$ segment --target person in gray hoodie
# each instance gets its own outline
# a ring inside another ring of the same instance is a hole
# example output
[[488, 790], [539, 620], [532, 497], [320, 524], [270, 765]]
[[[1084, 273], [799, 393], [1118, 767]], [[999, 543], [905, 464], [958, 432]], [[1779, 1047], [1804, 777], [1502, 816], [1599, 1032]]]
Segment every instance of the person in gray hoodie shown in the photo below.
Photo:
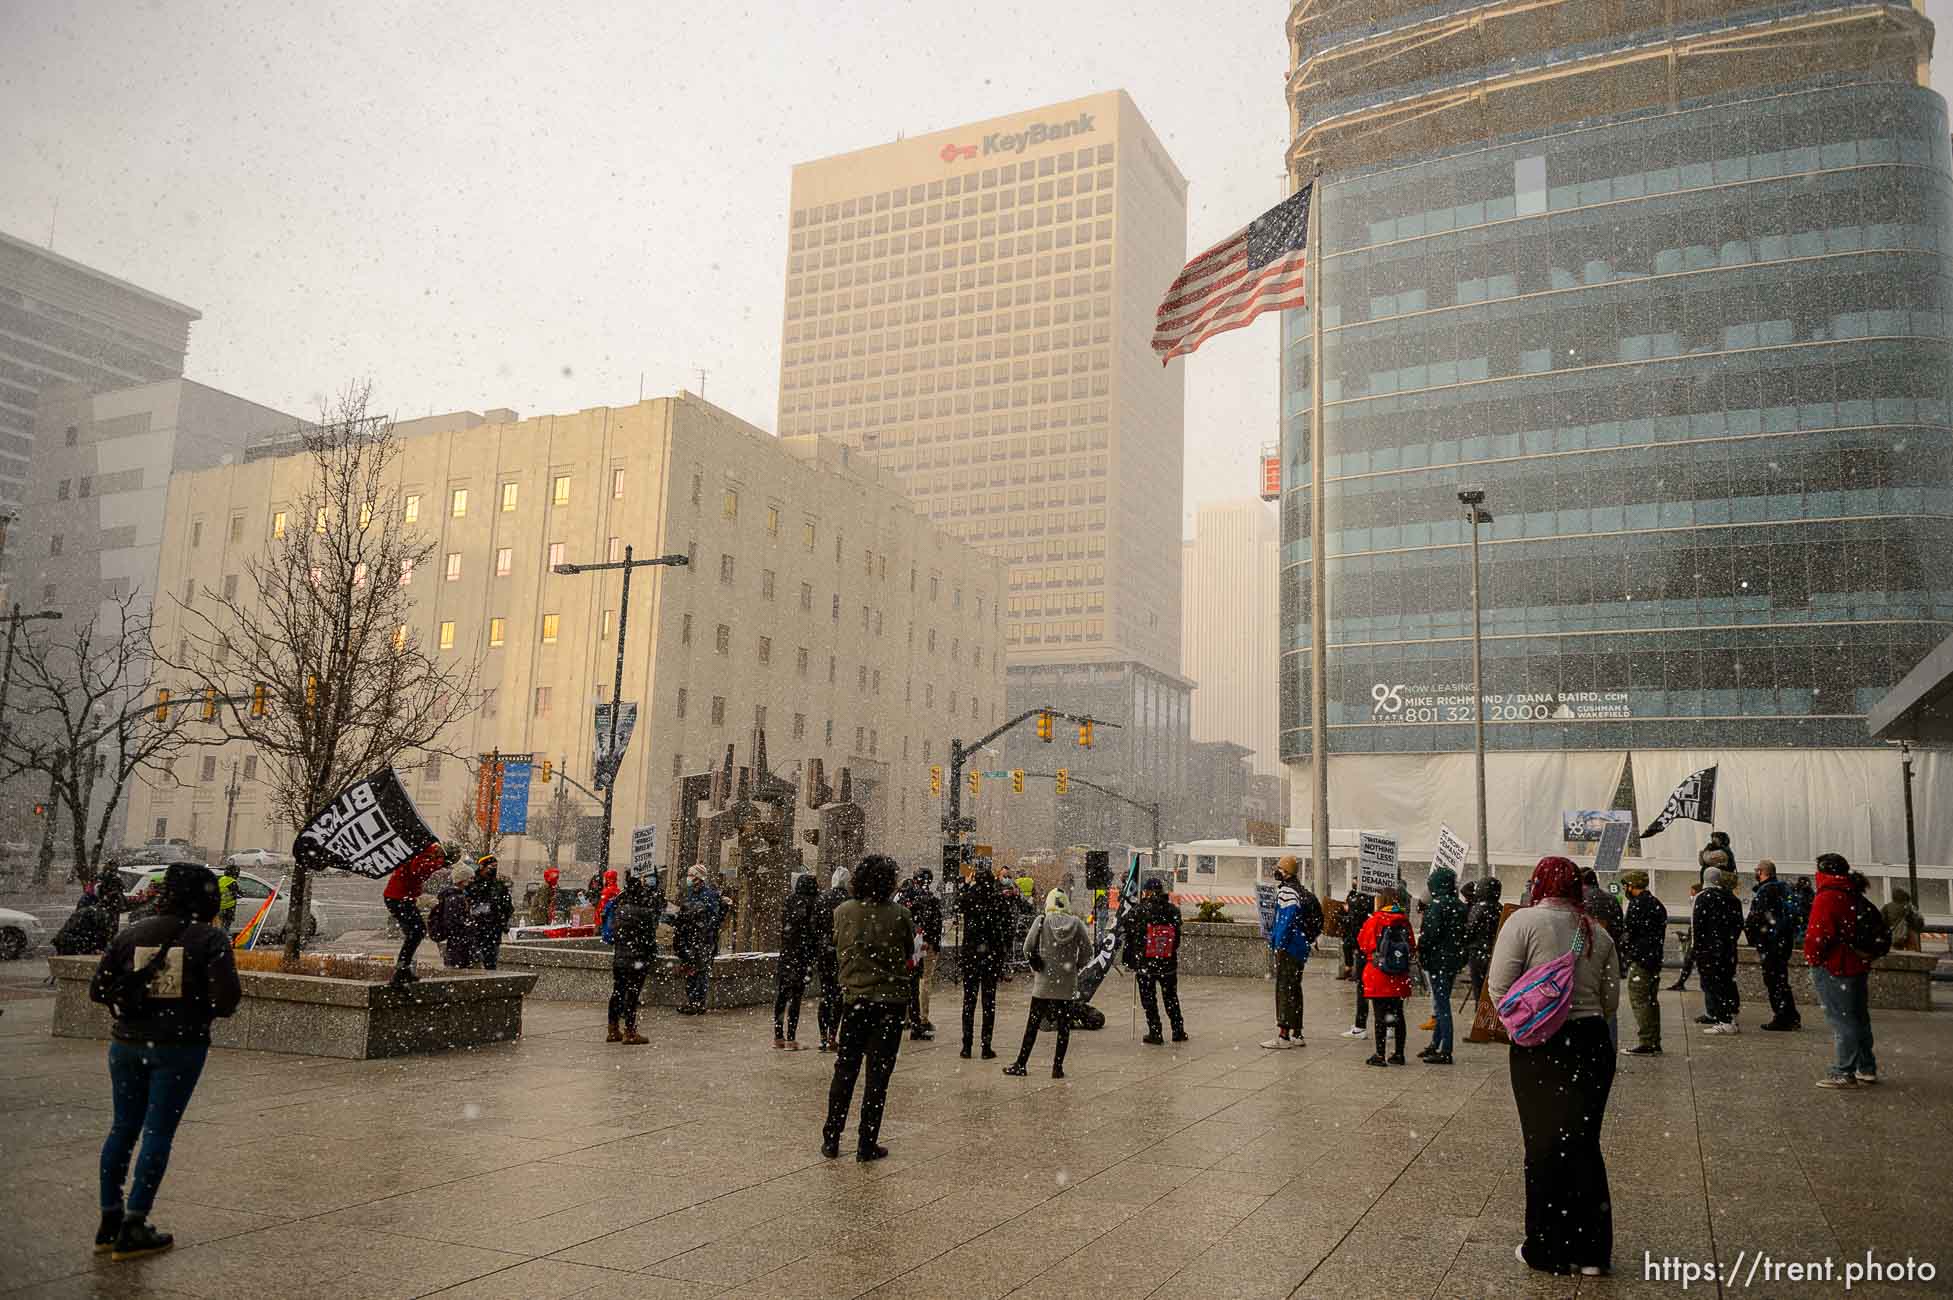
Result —
[[1062, 890], [1054, 889], [1046, 896], [1044, 913], [1032, 922], [1021, 949], [1035, 976], [1025, 1033], [1017, 1060], [1003, 1069], [1004, 1074], [1019, 1077], [1026, 1076], [1028, 1060], [1036, 1042], [1042, 1018], [1052, 1017], [1057, 1032], [1052, 1078], [1064, 1079], [1063, 1064], [1069, 1041], [1071, 1000], [1076, 996], [1079, 968], [1090, 958], [1092, 946], [1083, 922], [1068, 913], [1068, 899]]

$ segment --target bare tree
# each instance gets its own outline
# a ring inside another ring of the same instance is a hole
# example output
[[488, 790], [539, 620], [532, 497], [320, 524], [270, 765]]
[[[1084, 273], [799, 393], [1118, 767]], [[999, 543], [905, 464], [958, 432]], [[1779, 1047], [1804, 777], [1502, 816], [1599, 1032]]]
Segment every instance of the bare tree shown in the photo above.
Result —
[[[395, 473], [399, 450], [390, 418], [368, 414], [369, 389], [352, 386], [303, 434], [310, 479], [289, 509], [286, 529], [247, 563], [235, 596], [210, 591], [183, 607], [183, 669], [207, 697], [221, 701], [218, 712], [227, 735], [250, 743], [261, 758], [277, 819], [300, 828], [347, 785], [410, 752], [443, 753], [444, 732], [476, 707], [476, 663], [446, 661], [425, 649], [412, 624], [413, 605], [404, 581], [433, 554], [434, 546], [406, 521]], [[294, 867], [290, 915], [304, 917], [309, 892], [308, 871]], [[302, 924], [287, 927], [285, 960], [295, 963], [302, 943]]]
[[446, 838], [462, 846], [471, 862], [485, 854], [497, 852], [504, 835], [500, 828], [499, 808], [488, 808], [484, 825], [480, 803], [484, 764], [478, 759], [468, 760], [467, 765], [471, 779], [469, 787], [471, 793], [467, 800], [452, 811], [446, 829]]
[[[0, 771], [11, 777], [33, 772], [49, 779], [48, 823], [65, 806], [75, 878], [94, 879], [111, 848], [107, 840], [132, 778], [174, 785], [176, 760], [187, 751], [222, 738], [213, 729], [196, 726], [200, 716], [214, 716], [214, 706], [171, 697], [152, 645], [150, 621], [133, 594], [121, 598], [98, 618], [82, 620], [57, 637], [21, 636], [17, 639], [9, 707], [14, 719], [0, 748]], [[36, 884], [46, 884], [46, 854], [36, 872]]]

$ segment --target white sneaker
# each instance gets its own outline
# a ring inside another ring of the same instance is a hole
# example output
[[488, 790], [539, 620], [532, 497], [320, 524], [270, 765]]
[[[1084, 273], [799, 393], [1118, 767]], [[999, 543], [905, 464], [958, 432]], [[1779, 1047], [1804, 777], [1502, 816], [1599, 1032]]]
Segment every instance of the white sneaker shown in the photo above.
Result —
[[1273, 1050], [1285, 1050], [1291, 1047], [1293, 1043], [1288, 1039], [1279, 1036], [1259, 1043], [1262, 1048]]
[[1295, 1048], [1301, 1048], [1306, 1046], [1303, 1035], [1298, 1033], [1293, 1036], [1290, 1041], [1290, 1045]]
[[1346, 1038], [1359, 1039], [1366, 1038], [1370, 1035], [1368, 1029], [1353, 1026], [1340, 1035]]
[[1879, 1081], [1878, 1075], [1874, 1072], [1857, 1071], [1854, 1077], [1859, 1084], [1868, 1085], [1876, 1085]]
[[1734, 1022], [1719, 1022], [1708, 1026], [1702, 1031], [1706, 1035], [1735, 1035], [1741, 1032], [1739, 1027]]

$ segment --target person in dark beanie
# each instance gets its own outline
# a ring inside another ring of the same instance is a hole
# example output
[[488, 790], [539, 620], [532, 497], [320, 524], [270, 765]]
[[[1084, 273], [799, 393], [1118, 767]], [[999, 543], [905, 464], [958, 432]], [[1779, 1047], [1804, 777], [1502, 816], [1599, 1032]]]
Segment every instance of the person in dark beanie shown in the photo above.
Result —
[[1490, 876], [1476, 883], [1466, 915], [1466, 967], [1470, 978], [1468, 1005], [1474, 1017], [1484, 992], [1490, 957], [1503, 916], [1502, 883], [1498, 877]]
[[878, 1142], [887, 1090], [900, 1048], [909, 995], [909, 969], [915, 954], [915, 921], [907, 909], [893, 901], [898, 872], [895, 860], [877, 853], [863, 858], [852, 874], [853, 898], [839, 907], [834, 914], [835, 942], [845, 1001], [821, 1147], [823, 1157], [836, 1159], [863, 1061], [867, 1066], [857, 1136], [857, 1162], [870, 1162], [889, 1154]]
[[1740, 1009], [1740, 994], [1736, 981], [1736, 947], [1743, 928], [1743, 910], [1727, 886], [1722, 869], [1711, 867], [1704, 872], [1701, 891], [1696, 896], [1693, 912], [1694, 953], [1703, 984], [1705, 1034], [1728, 1035], [1741, 1032], [1735, 1020]]
[[850, 872], [845, 868], [838, 868], [831, 874], [830, 887], [818, 895], [816, 911], [816, 968], [820, 983], [818, 1017], [821, 1040], [819, 1050], [823, 1052], [833, 1051], [837, 1045], [840, 1025], [843, 993], [834, 945], [834, 912], [849, 898]]
[[514, 915], [515, 907], [510, 885], [499, 877], [499, 862], [496, 854], [488, 853], [477, 858], [475, 876], [468, 888], [471, 938], [475, 959], [484, 970], [498, 970], [500, 946]]
[[803, 994], [810, 973], [817, 960], [817, 945], [819, 937], [819, 890], [814, 876], [804, 873], [796, 877], [792, 890], [783, 907], [776, 975], [776, 995], [773, 1021], [775, 1050], [799, 1051], [797, 1031]]
[[1745, 923], [1745, 936], [1757, 954], [1772, 1017], [1760, 1027], [1763, 1031], [1781, 1032], [1801, 1030], [1801, 1019], [1789, 978], [1789, 961], [1797, 936], [1787, 888], [1777, 877], [1775, 862], [1762, 858], [1754, 870], [1755, 887]]
[[[242, 998], [229, 940], [212, 924], [220, 902], [216, 877], [205, 867], [178, 863], [167, 867], [155, 913], [117, 933], [100, 959], [90, 985], [90, 1000], [110, 1007], [114, 1017], [108, 1060], [114, 1117], [100, 1156], [100, 1219], [94, 1245], [118, 1262], [170, 1249], [174, 1238], [146, 1222], [169, 1161], [174, 1135], [198, 1081], [209, 1050], [211, 1020], [233, 1014]], [[124, 1185], [139, 1135], [143, 1143], [125, 1199]]]
[[1362, 1004], [1360, 985], [1360, 970], [1361, 954], [1357, 946], [1357, 936], [1373, 910], [1374, 904], [1370, 894], [1352, 884], [1346, 896], [1340, 931], [1342, 943], [1342, 968], [1338, 976], [1339, 980], [1354, 981], [1359, 984], [1359, 1010]]
[[1177, 991], [1177, 967], [1183, 917], [1180, 910], [1168, 897], [1162, 880], [1157, 876], [1146, 880], [1140, 900], [1127, 919], [1123, 959], [1127, 968], [1135, 973], [1140, 1001], [1149, 1027], [1142, 1042], [1151, 1045], [1164, 1044], [1158, 995], [1163, 995], [1167, 1019], [1170, 1023], [1174, 1043], [1188, 1041]]
[[961, 945], [959, 957], [963, 986], [960, 1057], [971, 1058], [976, 1007], [981, 1001], [981, 1055], [984, 1060], [996, 1059], [993, 1047], [997, 983], [1008, 962], [1014, 922], [1013, 914], [1018, 896], [1015, 886], [996, 879], [989, 864], [980, 861], [959, 891], [956, 906], [961, 922]]
[[1835, 1039], [1835, 1059], [1826, 1077], [1817, 1082], [1819, 1088], [1850, 1090], [1879, 1083], [1868, 1002], [1868, 978], [1873, 961], [1884, 953], [1875, 942], [1869, 950], [1860, 946], [1871, 919], [1861, 914], [1878, 910], [1864, 895], [1859, 876], [1841, 854], [1827, 853], [1817, 857], [1815, 896], [1803, 946], [1819, 1001]]
[[[1681, 951], [1682, 962], [1677, 980], [1667, 988], [1671, 991], [1688, 991], [1687, 982], [1696, 967], [1693, 924], [1681, 928], [1678, 938]], [[1699, 880], [1689, 886], [1692, 923], [1694, 902], [1701, 892], [1702, 886]]]
[[913, 1041], [933, 1040], [934, 1026], [930, 1018], [931, 987], [943, 936], [943, 918], [941, 905], [934, 892], [933, 872], [925, 867], [916, 871], [904, 885], [897, 899], [915, 918], [921, 938], [922, 957], [912, 974], [909, 1013], [910, 1036]]
[[1737, 877], [1737, 865], [1728, 833], [1720, 830], [1710, 832], [1704, 847], [1698, 852], [1699, 882], [1706, 885], [1706, 871], [1713, 869], [1727, 873], [1727, 883], [1733, 883]]
[[637, 872], [630, 872], [620, 893], [613, 902], [610, 931], [613, 947], [613, 990], [609, 1001], [607, 1041], [631, 1045], [646, 1045], [649, 1041], [637, 1032], [643, 985], [658, 959], [657, 926], [665, 917], [666, 907]]
[[1431, 1042], [1418, 1055], [1428, 1065], [1450, 1065], [1453, 1061], [1454, 1028], [1451, 998], [1458, 975], [1465, 962], [1467, 908], [1457, 895], [1455, 870], [1441, 865], [1430, 870], [1427, 886], [1431, 900], [1424, 914], [1418, 945], [1422, 965], [1430, 980], [1434, 1021]]
[[1624, 1055], [1649, 1056], [1662, 1054], [1661, 1015], [1658, 997], [1660, 972], [1665, 946], [1667, 918], [1666, 908], [1649, 890], [1650, 877], [1646, 869], [1624, 870], [1618, 878], [1630, 900], [1623, 921], [1621, 955], [1627, 983], [1631, 1011], [1636, 1022], [1638, 1041], [1635, 1047], [1623, 1049]]

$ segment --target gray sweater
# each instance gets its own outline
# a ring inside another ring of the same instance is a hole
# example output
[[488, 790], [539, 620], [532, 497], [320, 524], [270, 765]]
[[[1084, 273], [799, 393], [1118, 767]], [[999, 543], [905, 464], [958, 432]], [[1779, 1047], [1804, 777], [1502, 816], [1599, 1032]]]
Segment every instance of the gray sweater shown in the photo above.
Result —
[[[1488, 991], [1495, 1006], [1527, 970], [1565, 954], [1570, 948], [1581, 917], [1569, 900], [1550, 899], [1516, 910], [1500, 929], [1491, 956], [1487, 976]], [[1618, 965], [1613, 941], [1598, 923], [1594, 923], [1592, 943], [1577, 962], [1569, 1018], [1598, 1015], [1614, 1016], [1619, 1000]]]
[[1032, 991], [1033, 998], [1068, 1001], [1077, 995], [1078, 969], [1090, 959], [1091, 943], [1085, 926], [1079, 919], [1063, 912], [1048, 912], [1040, 915], [1030, 926], [1023, 944], [1023, 954], [1027, 960], [1035, 950], [1043, 962], [1043, 970], [1036, 973]]

